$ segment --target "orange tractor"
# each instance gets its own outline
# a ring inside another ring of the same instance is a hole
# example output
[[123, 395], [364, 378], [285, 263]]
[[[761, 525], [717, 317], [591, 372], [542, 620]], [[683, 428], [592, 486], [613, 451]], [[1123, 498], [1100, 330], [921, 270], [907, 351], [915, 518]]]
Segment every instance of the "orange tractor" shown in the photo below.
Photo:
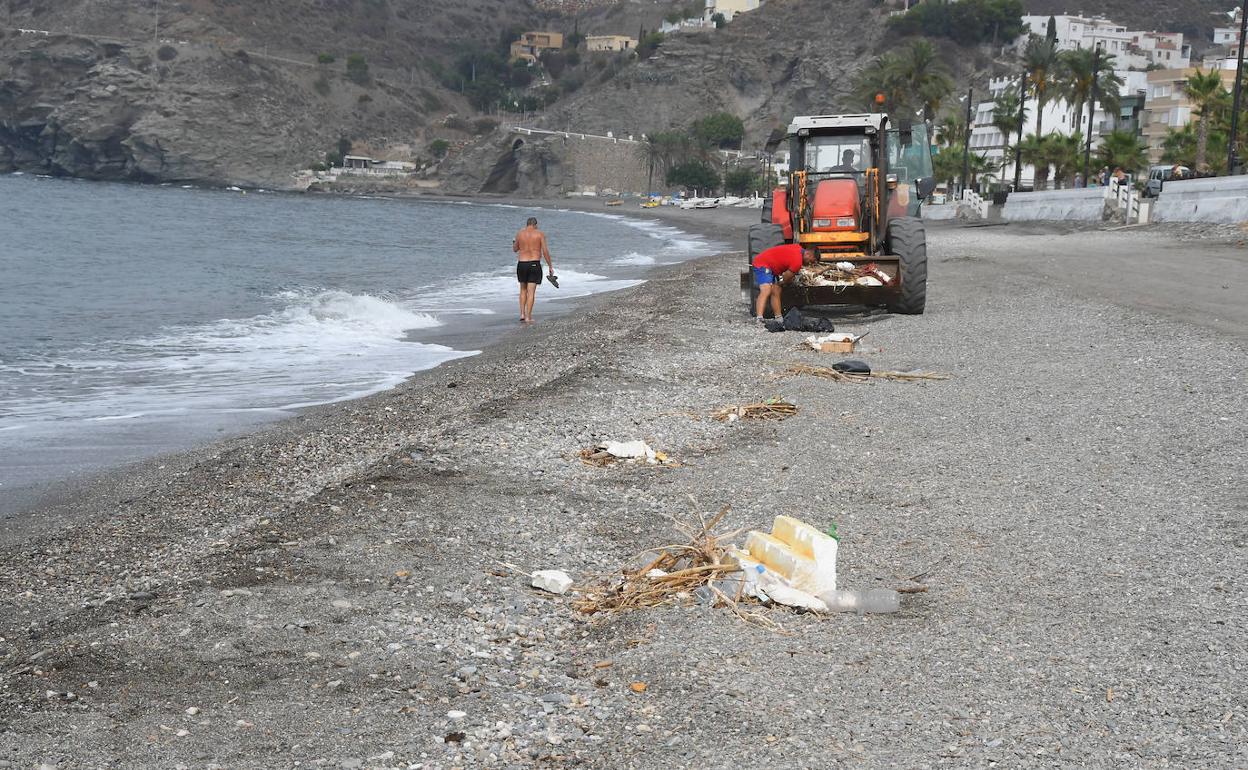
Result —
[[[775, 190], [763, 208], [763, 222], [749, 227], [748, 260], [766, 248], [793, 242], [817, 248], [819, 264], [803, 270], [797, 281], [784, 288], [781, 298], [784, 309], [814, 305], [846, 304], [881, 305], [898, 314], [921, 314], [925, 308], [927, 263], [924, 223], [919, 217], [921, 203], [935, 188], [925, 124], [893, 124], [885, 113], [796, 117], [788, 127], [789, 167], [788, 182]], [[741, 288], [749, 300], [752, 315], [759, 290], [748, 267], [741, 275]]]

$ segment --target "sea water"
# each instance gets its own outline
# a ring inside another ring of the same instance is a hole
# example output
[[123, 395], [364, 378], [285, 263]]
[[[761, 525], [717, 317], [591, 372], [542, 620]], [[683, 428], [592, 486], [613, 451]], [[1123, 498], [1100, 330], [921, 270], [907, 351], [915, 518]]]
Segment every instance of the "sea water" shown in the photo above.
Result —
[[603, 214], [525, 208], [507, 205], [332, 197], [100, 183], [10, 175], [0, 177], [0, 514], [29, 503], [33, 488], [197, 443], [282, 417], [301, 407], [355, 398], [393, 386], [417, 371], [469, 354], [519, 323], [512, 237], [530, 215], [537, 216], [550, 241], [561, 289], [543, 285], [535, 313], [539, 321], [573, 299], [638, 284], [647, 268], [713, 252], [716, 245], [656, 222]]

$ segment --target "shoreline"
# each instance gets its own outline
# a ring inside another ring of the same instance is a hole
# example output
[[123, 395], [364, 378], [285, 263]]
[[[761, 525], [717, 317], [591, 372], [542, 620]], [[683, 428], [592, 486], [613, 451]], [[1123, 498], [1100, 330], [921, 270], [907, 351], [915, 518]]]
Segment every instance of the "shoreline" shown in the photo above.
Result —
[[[81, 498], [98, 496], [115, 503], [138, 494], [162, 475], [172, 470], [185, 470], [241, 441], [246, 442], [286, 423], [313, 419], [323, 411], [348, 407], [387, 392], [408, 386], [427, 373], [457, 361], [453, 359], [413, 373], [397, 385], [383, 388], [369, 395], [287, 410], [273, 410], [284, 414], [276, 418], [242, 423], [240, 430], [225, 429], [226, 436], [207, 438], [179, 448], [157, 452], [148, 457], [103, 468], [80, 476], [50, 480], [20, 493], [19, 500], [0, 515], [0, 545], [15, 543], [73, 523], [80, 518], [71, 512], [81, 504]], [[446, 345], [458, 349], [461, 344], [479, 350], [478, 354], [467, 358], [479, 358], [486, 350], [506, 345], [511, 338], [530, 330], [500, 321], [469, 330], [457, 331], [426, 330], [421, 336], [421, 342]], [[601, 211], [590, 205], [560, 207], [557, 202], [534, 199], [501, 199], [458, 197], [444, 199], [448, 203], [460, 201], [481, 205], [499, 204], [521, 208], [565, 210], [589, 214], [601, 213], [627, 217], [637, 212]], [[688, 233], [712, 240], [727, 240], [722, 215], [718, 224], [690, 217], [633, 216], [633, 218], [670, 223]], [[546, 324], [584, 312], [596, 298], [616, 294], [620, 289], [546, 304]], [[666, 265], [645, 267], [642, 280], [646, 281]], [[396, 196], [404, 200], [426, 200], [421, 196]], [[482, 344], [483, 335], [493, 335], [486, 344]]]

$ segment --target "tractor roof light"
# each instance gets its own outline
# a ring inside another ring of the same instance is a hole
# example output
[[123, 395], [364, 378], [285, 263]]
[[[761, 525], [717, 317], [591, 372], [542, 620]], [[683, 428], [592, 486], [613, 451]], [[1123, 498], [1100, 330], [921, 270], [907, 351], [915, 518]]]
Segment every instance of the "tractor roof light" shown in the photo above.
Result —
[[898, 174], [886, 174], [886, 182], [888, 189], [893, 190], [897, 188], [898, 184]]

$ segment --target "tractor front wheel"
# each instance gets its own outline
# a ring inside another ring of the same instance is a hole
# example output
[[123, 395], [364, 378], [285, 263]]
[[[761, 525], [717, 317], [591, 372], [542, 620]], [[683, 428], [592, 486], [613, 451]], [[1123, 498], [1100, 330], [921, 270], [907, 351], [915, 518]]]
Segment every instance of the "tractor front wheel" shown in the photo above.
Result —
[[925, 307], [927, 275], [927, 261], [924, 221], [915, 217], [895, 218], [889, 222], [888, 235], [889, 253], [899, 258], [900, 293], [888, 305], [888, 311], [899, 314], [923, 314]]
[[[747, 249], [748, 264], [752, 267], [754, 258], [760, 252], [771, 247], [781, 245], [785, 242], [783, 228], [779, 225], [768, 223], [753, 224], [748, 228]], [[749, 312], [751, 316], [755, 315], [758, 297], [760, 292], [759, 286], [755, 283], [751, 269], [750, 282], [751, 286]]]

